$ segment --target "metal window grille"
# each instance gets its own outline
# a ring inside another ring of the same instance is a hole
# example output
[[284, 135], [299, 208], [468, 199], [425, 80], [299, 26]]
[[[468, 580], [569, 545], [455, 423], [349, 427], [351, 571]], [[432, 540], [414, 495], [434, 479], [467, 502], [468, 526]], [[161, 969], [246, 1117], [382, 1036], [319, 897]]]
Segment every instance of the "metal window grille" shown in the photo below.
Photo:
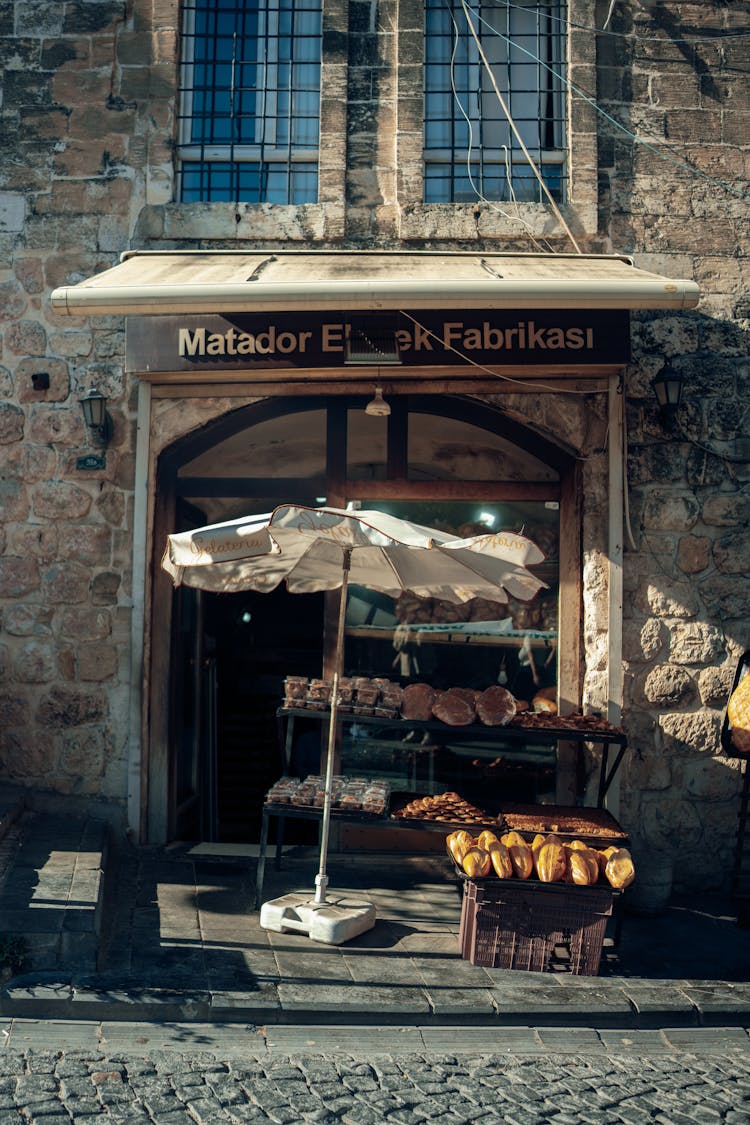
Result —
[[313, 202], [317, 199], [322, 25], [322, 0], [186, 0], [183, 7], [178, 143], [178, 197], [183, 201], [229, 201], [285, 203]]
[[564, 0], [494, 0], [490, 3], [467, 0], [467, 9], [492, 75], [491, 79], [471, 31], [462, 0], [425, 0], [425, 81], [424, 176], [426, 202], [472, 202], [480, 198], [499, 201], [543, 202], [545, 195], [509, 123], [493, 85], [493, 78], [527, 149], [536, 164], [552, 197], [561, 201], [565, 196], [565, 156], [566, 134], [564, 83], [565, 37]]

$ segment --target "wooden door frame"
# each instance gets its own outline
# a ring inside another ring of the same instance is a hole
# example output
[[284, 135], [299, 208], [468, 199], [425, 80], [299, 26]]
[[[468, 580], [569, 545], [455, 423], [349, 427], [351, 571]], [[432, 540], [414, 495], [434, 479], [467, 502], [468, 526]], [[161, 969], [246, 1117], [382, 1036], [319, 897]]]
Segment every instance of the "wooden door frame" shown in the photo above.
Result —
[[[167, 842], [171, 825], [169, 707], [164, 698], [170, 694], [170, 640], [172, 628], [172, 585], [160, 566], [161, 546], [173, 529], [178, 495], [247, 496], [292, 495], [295, 488], [324, 495], [332, 506], [343, 504], [349, 494], [362, 499], [529, 500], [556, 499], [560, 504], [560, 581], [558, 653], [559, 697], [563, 714], [580, 709], [582, 660], [581, 614], [582, 600], [582, 468], [573, 451], [511, 418], [496, 404], [451, 394], [394, 396], [388, 424], [388, 470], [393, 478], [383, 481], [346, 480], [346, 411], [363, 408], [368, 397], [346, 395], [274, 397], [225, 413], [194, 432], [177, 439], [159, 455], [154, 470], [154, 502], [151, 579], [150, 671], [147, 690], [146, 749], [142, 762], [142, 801], [141, 840], [156, 843]], [[408, 481], [406, 474], [407, 416], [412, 411], [456, 418], [500, 435], [543, 461], [559, 474], [559, 485], [517, 482], [471, 481]], [[226, 438], [263, 421], [314, 409], [327, 409], [325, 481], [308, 478], [206, 478], [203, 482], [178, 476], [180, 467]], [[324, 667], [331, 666], [338, 596], [334, 591], [325, 601]], [[571, 790], [572, 763], [561, 746], [564, 785], [558, 784], [558, 801]]]

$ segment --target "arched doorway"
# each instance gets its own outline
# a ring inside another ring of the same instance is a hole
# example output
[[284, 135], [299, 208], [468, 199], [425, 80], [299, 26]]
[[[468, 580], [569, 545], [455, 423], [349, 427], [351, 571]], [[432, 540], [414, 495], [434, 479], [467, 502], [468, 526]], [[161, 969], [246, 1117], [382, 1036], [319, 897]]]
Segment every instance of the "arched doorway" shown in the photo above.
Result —
[[[517, 422], [500, 408], [460, 396], [393, 396], [388, 418], [365, 413], [366, 398], [345, 397], [272, 399], [231, 412], [173, 444], [158, 460], [155, 524], [157, 540], [170, 531], [268, 511], [282, 502], [376, 507], [463, 535], [486, 528], [522, 530], [540, 543], [548, 557], [545, 575], [550, 587], [542, 621], [556, 637], [555, 660], [535, 672], [558, 683], [561, 700], [577, 705], [579, 688], [580, 552], [576, 461], [569, 452]], [[286, 675], [317, 676], [327, 668], [337, 595], [289, 595], [282, 588], [271, 595], [207, 595], [180, 588], [169, 599], [162, 575], [155, 571], [151, 703], [153, 729], [164, 735], [153, 740], [149, 766], [149, 824], [163, 820], [166, 838], [252, 841], [258, 837], [264, 792], [282, 770], [276, 715]], [[370, 627], [392, 609], [354, 592], [350, 606], [352, 642], [348, 647], [351, 670], [418, 676], [420, 664], [411, 667]], [[531, 671], [493, 644], [461, 653], [461, 672], [476, 681], [504, 675], [518, 694]], [[432, 675], [447, 677], [454, 656], [443, 646], [433, 661]]]

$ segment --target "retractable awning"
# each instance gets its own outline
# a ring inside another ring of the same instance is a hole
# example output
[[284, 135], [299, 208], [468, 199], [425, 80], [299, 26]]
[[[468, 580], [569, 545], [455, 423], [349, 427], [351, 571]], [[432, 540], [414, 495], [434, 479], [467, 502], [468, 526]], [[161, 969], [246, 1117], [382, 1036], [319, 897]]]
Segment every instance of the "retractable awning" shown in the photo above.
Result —
[[56, 312], [73, 316], [207, 314], [326, 310], [465, 309], [687, 309], [697, 305], [700, 291], [694, 281], [666, 277], [636, 268], [627, 256], [499, 254], [471, 252], [241, 251], [147, 251], [128, 251], [116, 266], [74, 285], [58, 287], [50, 297]]

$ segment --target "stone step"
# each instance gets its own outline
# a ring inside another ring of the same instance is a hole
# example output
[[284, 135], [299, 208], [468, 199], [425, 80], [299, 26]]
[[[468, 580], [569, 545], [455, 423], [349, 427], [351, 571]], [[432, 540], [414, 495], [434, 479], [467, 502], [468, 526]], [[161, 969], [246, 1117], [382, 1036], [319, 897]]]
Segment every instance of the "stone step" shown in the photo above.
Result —
[[21, 808], [0, 823], [0, 977], [19, 967], [3, 965], [10, 951], [25, 951], [25, 969], [29, 971], [95, 971], [99, 939], [101, 929], [104, 876], [108, 841], [108, 827], [106, 822], [89, 818], [80, 818]]

